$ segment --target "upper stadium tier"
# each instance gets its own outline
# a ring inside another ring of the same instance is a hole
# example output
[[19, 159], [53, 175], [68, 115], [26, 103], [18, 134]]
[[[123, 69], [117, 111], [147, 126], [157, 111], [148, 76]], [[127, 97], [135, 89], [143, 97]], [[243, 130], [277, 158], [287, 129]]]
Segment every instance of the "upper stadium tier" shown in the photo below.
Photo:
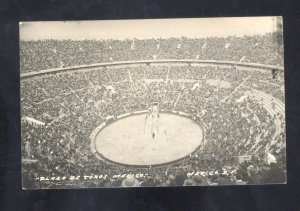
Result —
[[64, 67], [80, 65], [88, 65], [98, 63], [102, 63], [119, 61], [156, 60], [172, 59], [177, 60], [185, 59], [200, 60], [206, 60], [229, 61], [245, 63], [256, 63], [270, 65], [283, 66], [283, 47], [282, 43], [278, 42], [280, 35], [275, 33], [271, 34], [242, 37], [237, 37], [233, 36], [224, 38], [216, 37], [191, 39], [191, 38], [150, 39], [142, 40], [135, 39], [133, 40], [85, 40], [78, 41], [68, 40], [50, 40], [28, 41], [20, 41], [20, 67], [21, 73]]

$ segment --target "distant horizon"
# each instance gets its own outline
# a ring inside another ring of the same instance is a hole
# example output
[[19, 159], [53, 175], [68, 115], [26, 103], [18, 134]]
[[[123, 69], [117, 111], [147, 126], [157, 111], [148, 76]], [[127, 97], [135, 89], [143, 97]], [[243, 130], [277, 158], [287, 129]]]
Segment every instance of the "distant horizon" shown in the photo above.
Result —
[[154, 39], [185, 38], [194, 39], [214, 37], [240, 37], [262, 35], [276, 33], [282, 33], [282, 18], [277, 16], [271, 17], [248, 17], [208, 18], [194, 18], [172, 19], [153, 19], [119, 20], [87, 21], [56, 21], [34, 22], [20, 22], [19, 25], [21, 41], [56, 40], [128, 40], [139, 39], [137, 40]]

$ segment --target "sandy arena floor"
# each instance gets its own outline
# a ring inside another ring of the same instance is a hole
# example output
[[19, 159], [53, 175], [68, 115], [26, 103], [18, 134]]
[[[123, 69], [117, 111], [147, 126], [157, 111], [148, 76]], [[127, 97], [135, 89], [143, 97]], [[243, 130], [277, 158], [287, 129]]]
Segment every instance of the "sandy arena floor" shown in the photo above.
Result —
[[95, 147], [99, 154], [110, 160], [124, 164], [135, 165], [155, 165], [170, 162], [176, 160], [192, 153], [203, 141], [203, 130], [197, 123], [185, 117], [173, 114], [169, 114], [161, 113], [158, 122], [159, 134], [154, 139], [150, 131], [145, 129], [146, 115], [136, 115], [127, 117], [119, 120], [107, 126], [96, 136], [95, 143]]

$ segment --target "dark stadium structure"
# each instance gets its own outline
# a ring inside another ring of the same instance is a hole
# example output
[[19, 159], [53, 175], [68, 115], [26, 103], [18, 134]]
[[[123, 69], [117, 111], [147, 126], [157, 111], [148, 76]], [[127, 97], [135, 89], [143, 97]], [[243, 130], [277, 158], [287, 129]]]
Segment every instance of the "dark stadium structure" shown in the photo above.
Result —
[[[278, 35], [269, 34], [257, 36], [197, 39], [182, 38], [135, 40], [133, 49], [131, 40], [108, 40], [104, 41], [90, 40], [76, 41], [62, 40], [20, 41], [21, 68], [22, 163], [23, 188], [32, 188], [120, 187], [126, 175], [135, 175], [141, 186], [177, 186], [188, 185], [192, 177], [201, 175], [203, 183], [197, 185], [219, 185], [219, 177], [226, 177], [230, 184], [251, 184], [282, 183], [286, 182], [285, 174], [286, 170], [285, 151], [286, 144], [285, 127], [285, 108], [283, 54], [283, 48], [274, 40]], [[205, 144], [197, 149], [189, 156], [156, 166], [131, 166], [101, 158], [101, 154], [92, 152], [90, 145], [92, 132], [98, 126], [111, 121], [108, 117], [114, 118], [118, 116], [148, 109], [153, 102], [158, 102], [161, 110], [165, 112], [182, 112], [201, 125], [204, 132]], [[276, 163], [265, 164], [268, 157], [276, 157]], [[84, 180], [66, 179], [72, 176], [91, 179]], [[238, 156], [250, 158], [241, 162], [236, 161]], [[273, 75], [276, 68], [276, 77]]]

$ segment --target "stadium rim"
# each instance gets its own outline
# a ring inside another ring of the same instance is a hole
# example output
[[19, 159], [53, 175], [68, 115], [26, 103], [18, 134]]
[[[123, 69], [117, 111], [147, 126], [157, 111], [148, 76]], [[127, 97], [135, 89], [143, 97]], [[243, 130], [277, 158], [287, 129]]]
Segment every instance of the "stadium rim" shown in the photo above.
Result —
[[81, 70], [92, 70], [95, 68], [103, 67], [104, 68], [110, 66], [116, 66], [137, 65], [145, 65], [156, 64], [181, 63], [189, 65], [196, 64], [200, 64], [218, 66], [237, 66], [247, 68], [254, 68], [259, 69], [270, 70], [276, 68], [283, 74], [284, 68], [279, 66], [271, 65], [267, 65], [255, 63], [242, 63], [231, 61], [227, 61], [205, 60], [187, 60], [189, 59], [181, 60], [177, 60], [170, 59], [166, 60], [148, 60], [126, 61], [118, 61], [111, 63], [99, 63], [87, 65], [69, 66], [71, 67], [56, 68], [37, 71], [32, 71], [20, 74], [20, 80], [24, 80], [22, 79], [37, 77], [49, 74], [54, 74], [64, 72], [73, 72]]

